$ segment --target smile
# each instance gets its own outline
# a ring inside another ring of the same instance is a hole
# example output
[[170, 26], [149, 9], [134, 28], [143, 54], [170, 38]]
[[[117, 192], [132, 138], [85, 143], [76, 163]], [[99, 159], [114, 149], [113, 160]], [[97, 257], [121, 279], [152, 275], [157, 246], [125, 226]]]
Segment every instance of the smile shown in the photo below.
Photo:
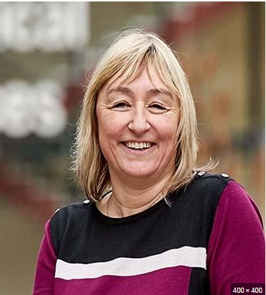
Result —
[[126, 142], [124, 143], [128, 148], [136, 150], [140, 150], [149, 149], [152, 145], [151, 143], [147, 142]]

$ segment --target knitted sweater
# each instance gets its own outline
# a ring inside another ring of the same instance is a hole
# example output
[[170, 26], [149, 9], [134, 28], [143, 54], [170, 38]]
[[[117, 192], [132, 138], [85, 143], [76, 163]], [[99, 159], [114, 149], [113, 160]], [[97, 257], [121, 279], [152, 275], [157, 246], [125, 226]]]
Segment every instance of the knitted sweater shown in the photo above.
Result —
[[231, 283], [264, 283], [265, 273], [264, 257], [265, 253], [263, 228], [259, 211], [253, 201], [239, 184], [225, 175], [215, 175], [199, 173], [188, 186], [167, 196], [170, 206], [163, 199], [143, 212], [123, 218], [113, 218], [105, 216], [99, 211], [94, 203], [88, 202], [68, 205], [58, 210], [46, 224], [44, 238], [41, 245], [37, 265], [33, 295], [134, 295], [167, 295], [204, 294], [227, 295], [231, 294]]

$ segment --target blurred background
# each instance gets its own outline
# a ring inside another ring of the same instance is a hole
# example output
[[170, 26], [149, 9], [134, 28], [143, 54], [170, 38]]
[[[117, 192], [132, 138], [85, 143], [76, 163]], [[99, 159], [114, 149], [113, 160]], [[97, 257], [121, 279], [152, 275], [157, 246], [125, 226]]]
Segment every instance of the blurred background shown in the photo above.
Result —
[[84, 195], [77, 187], [70, 171], [70, 149], [76, 127], [76, 122], [89, 73], [99, 58], [120, 30], [127, 28], [139, 28], [158, 33], [177, 51], [190, 83], [196, 104], [201, 141], [198, 165], [206, 163], [210, 157], [221, 162], [216, 169], [217, 173], [225, 172], [242, 184], [256, 202], [264, 218], [265, 208], [264, 100], [265, 94], [265, 2], [259, 2], [59, 2], [16, 2], [0, 2], [0, 9], [0, 267], [0, 292], [4, 295], [25, 295], [31, 293], [38, 250], [43, 234], [44, 223], [53, 213], [55, 209], [65, 204], [84, 200]]

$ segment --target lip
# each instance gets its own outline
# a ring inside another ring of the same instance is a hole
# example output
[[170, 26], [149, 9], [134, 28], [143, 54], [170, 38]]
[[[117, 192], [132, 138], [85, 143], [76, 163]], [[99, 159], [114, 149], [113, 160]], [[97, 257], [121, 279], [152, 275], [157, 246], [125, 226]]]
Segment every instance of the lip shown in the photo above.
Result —
[[[143, 149], [139, 150], [136, 149], [136, 150], [128, 148], [125, 144], [125, 142], [121, 142], [119, 143], [120, 145], [123, 149], [124, 150], [128, 153], [134, 155], [145, 155], [151, 153], [155, 148], [156, 144], [149, 142], [151, 143], [151, 147], [147, 149]], [[135, 142], [139, 142], [137, 141], [132, 141]], [[143, 142], [142, 140], [141, 142]]]
[[149, 143], [153, 145], [155, 143], [148, 140], [140, 140], [142, 141], [138, 140], [123, 140], [125, 141], [121, 141], [121, 143], [129, 142], [140, 143], [145, 143], [143, 142], [148, 143]]

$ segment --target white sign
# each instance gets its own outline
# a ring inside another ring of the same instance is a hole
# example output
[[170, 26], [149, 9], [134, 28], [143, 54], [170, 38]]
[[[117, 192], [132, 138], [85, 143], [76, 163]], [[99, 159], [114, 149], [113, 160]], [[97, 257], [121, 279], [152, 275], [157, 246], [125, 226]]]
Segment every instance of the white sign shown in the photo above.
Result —
[[83, 2], [0, 2], [0, 52], [11, 50], [22, 52], [27, 52], [35, 50], [39, 50], [47, 52], [62, 51], [66, 50], [77, 51], [84, 48], [89, 38], [89, 3]]
[[33, 85], [21, 80], [12, 80], [4, 85], [0, 85], [0, 132], [12, 138], [23, 138], [33, 133], [42, 138], [50, 138], [55, 137], [64, 131], [67, 123], [67, 112], [64, 106], [64, 92], [62, 87], [53, 81], [47, 80], [43, 80]]

